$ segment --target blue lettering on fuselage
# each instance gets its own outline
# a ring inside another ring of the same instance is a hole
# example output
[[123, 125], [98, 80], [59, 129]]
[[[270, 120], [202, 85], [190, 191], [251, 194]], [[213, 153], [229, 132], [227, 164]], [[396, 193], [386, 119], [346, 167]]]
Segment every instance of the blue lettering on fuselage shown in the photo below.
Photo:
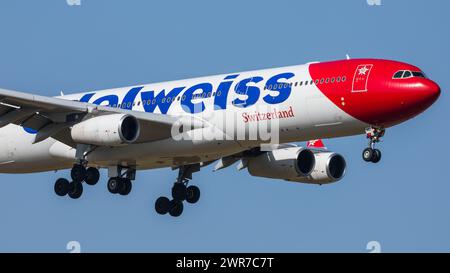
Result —
[[239, 98], [234, 99], [232, 102], [233, 105], [244, 108], [254, 105], [258, 100], [260, 95], [260, 90], [258, 87], [254, 86], [249, 86], [249, 83], [257, 83], [262, 81], [264, 79], [261, 77], [251, 77], [253, 78], [248, 78], [240, 81], [235, 87], [235, 92], [240, 95], [244, 95], [248, 97], [247, 98], [243, 100]]
[[295, 76], [293, 73], [283, 73], [274, 76], [267, 81], [266, 85], [266, 89], [279, 92], [278, 93], [278, 95], [274, 96], [271, 94], [266, 95], [263, 99], [266, 103], [273, 104], [278, 104], [284, 102], [290, 96], [291, 92], [291, 85], [288, 83], [282, 82], [278, 80], [283, 79], [289, 79]]
[[[233, 74], [225, 77], [220, 83], [213, 94], [214, 88], [212, 84], [207, 82], [199, 83], [189, 87], [175, 87], [166, 94], [165, 88], [160, 91], [143, 91], [144, 86], [134, 87], [126, 93], [121, 103], [119, 105], [119, 96], [112, 94], [106, 95], [96, 99], [92, 103], [97, 105], [104, 104], [115, 107], [120, 105], [120, 108], [131, 110], [135, 104], [136, 99], [140, 92], [140, 99], [145, 112], [155, 112], [157, 107], [162, 114], [167, 114], [174, 101], [179, 101], [183, 110], [188, 113], [199, 113], [204, 111], [206, 107], [203, 99], [213, 97], [214, 105], [214, 110], [227, 109], [227, 101], [231, 87], [240, 74]], [[234, 93], [238, 96], [231, 101], [233, 106], [243, 108], [255, 105], [260, 99], [262, 91], [257, 85], [265, 79], [259, 76], [255, 76], [240, 80], [234, 87]], [[266, 81], [263, 89], [268, 91], [262, 98], [265, 103], [272, 104], [278, 104], [287, 100], [291, 94], [292, 88], [291, 84], [285, 81], [294, 77], [295, 73], [288, 72], [279, 74], [273, 76]], [[93, 98], [96, 93], [92, 92], [83, 95], [79, 101], [84, 102], [88, 102]], [[186, 90], [182, 93], [185, 88]]]

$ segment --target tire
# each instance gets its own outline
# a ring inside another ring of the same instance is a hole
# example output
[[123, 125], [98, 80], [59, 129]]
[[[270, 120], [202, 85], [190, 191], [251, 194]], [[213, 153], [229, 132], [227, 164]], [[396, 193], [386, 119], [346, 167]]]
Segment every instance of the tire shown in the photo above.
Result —
[[73, 199], [77, 199], [80, 198], [83, 192], [83, 187], [81, 182], [71, 182], [70, 184], [70, 188], [71, 188], [68, 193], [69, 197]]
[[168, 213], [170, 208], [170, 200], [166, 197], [160, 197], [156, 200], [155, 205], [155, 209], [158, 214], [164, 215]]
[[79, 164], [75, 164], [71, 170], [71, 177], [73, 181], [78, 182], [82, 182], [86, 177], [86, 168], [83, 166]]
[[113, 177], [109, 179], [107, 185], [108, 191], [113, 194], [117, 194], [120, 190], [122, 186], [122, 182], [120, 178], [116, 177]]
[[200, 189], [196, 186], [192, 186], [194, 185], [190, 186], [189, 186], [186, 191], [186, 201], [189, 203], [193, 204], [197, 202], [199, 202], [198, 201], [200, 197]]
[[372, 148], [367, 148], [363, 150], [362, 156], [363, 160], [367, 162], [371, 162], [373, 157], [373, 153], [374, 153]]
[[182, 183], [175, 183], [173, 187], [172, 188], [172, 196], [174, 200], [179, 201], [184, 201], [186, 198], [186, 185], [185, 185]]
[[98, 183], [100, 176], [99, 170], [97, 168], [91, 167], [86, 170], [85, 182], [89, 185], [94, 185]]
[[132, 188], [132, 184], [131, 180], [127, 179], [123, 179], [122, 182], [122, 186], [119, 192], [120, 195], [124, 195], [124, 196], [129, 194], [130, 193]]
[[183, 205], [182, 201], [180, 201], [172, 200], [171, 202], [170, 200], [170, 205], [169, 214], [173, 217], [178, 217], [182, 214], [183, 210]]
[[377, 149], [374, 149], [373, 152], [372, 158], [371, 162], [376, 163], [378, 163], [381, 159], [381, 151]]
[[55, 183], [54, 188], [55, 193], [59, 196], [64, 196], [68, 194], [69, 190], [69, 182], [68, 180], [63, 178], [58, 178]]

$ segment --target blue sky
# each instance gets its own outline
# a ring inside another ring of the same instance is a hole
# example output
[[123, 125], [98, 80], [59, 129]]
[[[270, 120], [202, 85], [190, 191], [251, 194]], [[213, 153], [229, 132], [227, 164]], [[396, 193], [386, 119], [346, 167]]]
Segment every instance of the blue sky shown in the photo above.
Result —
[[450, 62], [449, 1], [382, 0], [382, 6], [369, 6], [365, 0], [337, 1], [196, 1], [167, 1], [81, 0], [81, 6], [68, 6], [65, 0], [41, 1], [14, 0], [0, 2], [0, 87], [51, 96], [59, 95], [61, 90], [67, 93], [239, 71], [345, 58], [347, 52], [352, 57], [376, 57], [404, 61], [420, 67], [441, 86], [443, 92], [440, 98], [428, 111], [412, 120], [388, 130], [382, 143], [383, 159], [378, 165], [364, 163], [360, 156], [366, 142], [364, 135], [326, 140], [327, 146], [345, 156], [348, 163], [346, 178], [336, 184], [320, 186], [298, 184], [252, 177], [245, 171], [236, 171], [234, 167], [213, 174], [210, 166], [195, 175], [193, 183], [201, 187], [202, 197], [198, 204], [185, 206], [184, 214], [178, 218], [157, 215], [153, 209], [156, 198], [162, 195], [168, 196], [176, 173], [166, 169], [139, 172], [132, 193], [126, 197], [112, 195], [107, 191], [105, 174], [97, 186], [87, 187], [79, 200], [57, 197], [53, 191], [54, 180], [61, 176], [68, 176], [68, 172], [21, 175], [0, 175], [0, 252], [67, 252], [66, 245], [69, 241], [78, 241], [83, 252], [107, 251], [144, 252], [223, 252], [368, 252], [365, 247], [369, 241], [379, 241], [383, 252], [450, 251], [450, 180], [448, 174], [448, 148], [446, 139], [450, 132], [446, 120], [450, 113], [447, 92], [450, 82], [448, 66]]

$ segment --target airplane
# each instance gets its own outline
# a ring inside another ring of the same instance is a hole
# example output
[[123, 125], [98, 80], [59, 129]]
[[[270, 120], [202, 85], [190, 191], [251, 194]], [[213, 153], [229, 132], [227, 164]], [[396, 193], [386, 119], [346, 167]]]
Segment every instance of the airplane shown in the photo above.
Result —
[[[321, 139], [365, 134], [369, 144], [362, 152], [364, 162], [378, 163], [382, 152], [374, 147], [384, 135], [386, 129], [417, 116], [433, 104], [440, 96], [441, 88], [416, 66], [393, 60], [366, 58], [307, 63], [299, 65], [140, 85], [51, 97], [0, 89], [0, 173], [30, 173], [70, 169], [70, 179], [58, 178], [54, 186], [55, 194], [76, 199], [83, 194], [83, 183], [94, 185], [100, 180], [100, 168], [108, 169], [107, 189], [114, 194], [129, 195], [138, 170], [170, 167], [179, 172], [172, 188], [172, 198], [160, 197], [155, 202], [156, 213], [177, 217], [182, 214], [185, 201], [194, 205], [200, 198], [200, 188], [189, 184], [193, 173], [215, 162], [214, 172], [237, 163], [237, 170], [247, 169], [252, 176], [312, 184], [326, 184], [340, 181], [346, 172], [346, 161], [342, 155], [325, 149]], [[301, 141], [310, 141], [304, 148], [293, 143]]]

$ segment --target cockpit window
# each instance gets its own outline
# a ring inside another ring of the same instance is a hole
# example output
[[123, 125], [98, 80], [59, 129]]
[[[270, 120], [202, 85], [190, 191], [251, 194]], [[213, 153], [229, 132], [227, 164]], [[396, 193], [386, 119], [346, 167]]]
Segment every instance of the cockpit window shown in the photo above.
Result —
[[396, 79], [416, 77], [426, 78], [425, 74], [423, 72], [419, 71], [399, 70], [401, 71], [397, 71], [394, 75], [393, 78]]
[[417, 72], [413, 71], [412, 73], [414, 77], [419, 77], [426, 78], [423, 72]]
[[405, 71], [402, 77], [403, 78], [407, 78], [412, 77], [412, 73], [409, 71]]
[[403, 72], [405, 71], [399, 71], [395, 73], [393, 77], [394, 78], [399, 79], [397, 78], [402, 78]]

